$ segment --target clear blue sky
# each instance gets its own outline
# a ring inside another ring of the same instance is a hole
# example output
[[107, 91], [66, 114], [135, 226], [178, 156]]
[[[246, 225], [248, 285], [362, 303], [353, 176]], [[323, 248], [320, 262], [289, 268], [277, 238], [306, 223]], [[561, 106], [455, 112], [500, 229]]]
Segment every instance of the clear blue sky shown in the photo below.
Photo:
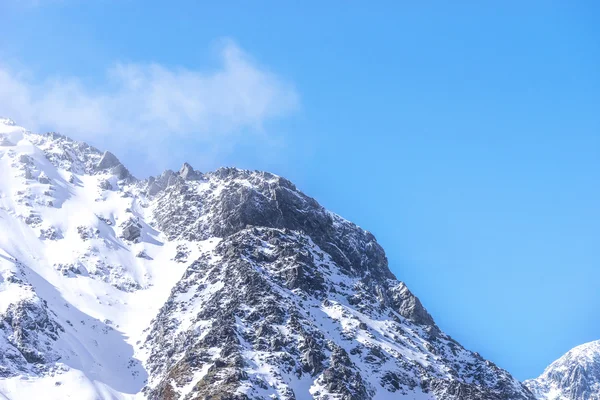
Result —
[[[116, 151], [139, 177], [158, 173], [163, 164], [176, 170], [185, 160], [205, 170], [225, 165], [268, 170], [287, 177], [327, 207], [373, 232], [386, 250], [392, 271], [419, 296], [444, 331], [522, 379], [537, 376], [547, 364], [575, 345], [600, 338], [600, 82], [600, 6], [594, 1], [429, 2], [418, 7], [412, 2], [226, 2], [178, 2], [51, 0], [0, 0], [0, 64], [4, 88], [0, 85], [0, 105], [16, 114], [17, 123], [51, 128], [55, 104], [101, 104], [100, 118], [112, 121], [141, 118], [139, 109], [124, 110], [146, 100], [107, 77], [107, 71], [117, 63], [136, 66], [154, 63], [180, 77], [182, 69], [207, 75], [222, 68], [218, 54], [226, 42], [243, 52], [243, 64], [262, 74], [256, 90], [270, 100], [262, 103], [250, 95], [222, 112], [229, 99], [212, 100], [229, 84], [218, 84], [193, 107], [211, 102], [205, 119], [174, 125], [156, 118], [163, 132], [153, 132], [149, 142], [132, 145], [124, 139], [147, 127], [142, 121], [120, 127], [122, 134], [91, 135], [102, 123], [63, 111], [60, 125], [89, 133], [63, 132]], [[142, 82], [163, 83], [182, 97], [195, 97], [186, 80], [149, 78], [142, 72]], [[31, 97], [19, 104], [35, 104], [35, 115], [21, 115], [11, 106], [25, 89]], [[238, 109], [252, 115], [224, 127]], [[35, 103], [37, 98], [53, 91], [49, 101]], [[120, 86], [104, 93], [104, 85]], [[116, 102], [110, 96], [133, 100]], [[152, 161], [162, 152], [161, 163]]]

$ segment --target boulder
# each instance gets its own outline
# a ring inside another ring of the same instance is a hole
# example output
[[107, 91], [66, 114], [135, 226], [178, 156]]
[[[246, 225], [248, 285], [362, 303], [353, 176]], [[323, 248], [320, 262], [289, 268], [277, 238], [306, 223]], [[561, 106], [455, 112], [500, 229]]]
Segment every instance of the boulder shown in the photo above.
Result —
[[38, 177], [38, 182], [44, 184], [49, 184], [50, 182], [50, 180], [48, 176], [43, 172], [42, 171]]
[[103, 180], [99, 182], [99, 187], [104, 190], [113, 190], [113, 187], [111, 183], [107, 180]]
[[121, 237], [122, 236], [125, 240], [132, 241], [138, 239], [141, 235], [142, 226], [137, 222], [132, 220], [128, 221], [123, 229]]

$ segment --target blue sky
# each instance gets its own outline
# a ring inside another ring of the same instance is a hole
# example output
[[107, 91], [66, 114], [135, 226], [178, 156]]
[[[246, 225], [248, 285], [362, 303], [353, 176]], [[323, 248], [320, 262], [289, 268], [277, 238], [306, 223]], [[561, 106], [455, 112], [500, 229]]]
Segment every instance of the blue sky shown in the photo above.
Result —
[[205, 171], [223, 165], [268, 170], [287, 177], [325, 206], [373, 232], [386, 250], [392, 271], [418, 295], [444, 331], [522, 379], [538, 376], [546, 365], [573, 346], [600, 338], [600, 28], [597, 22], [600, 8], [596, 2], [431, 2], [420, 6], [401, 2], [218, 2], [161, 2], [123, 1], [41, 0], [26, 2], [0, 1], [0, 112], [33, 129], [54, 129], [116, 152], [140, 178], [188, 162]]

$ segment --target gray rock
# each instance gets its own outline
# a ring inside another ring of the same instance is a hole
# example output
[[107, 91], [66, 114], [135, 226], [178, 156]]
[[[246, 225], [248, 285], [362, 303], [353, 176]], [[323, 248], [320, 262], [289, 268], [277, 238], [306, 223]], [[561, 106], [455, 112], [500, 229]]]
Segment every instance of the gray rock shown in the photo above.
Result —
[[400, 315], [422, 325], [435, 325], [433, 319], [423, 306], [418, 298], [412, 294], [412, 293], [404, 283], [400, 282], [397, 286], [390, 289], [389, 292], [391, 296], [391, 305]]
[[[145, 389], [148, 398], [160, 399], [167, 393], [176, 393], [178, 387], [189, 384], [195, 373], [209, 362], [211, 372], [193, 385], [199, 390], [190, 398], [229, 398], [243, 387], [264, 388], [264, 383], [241, 367], [255, 362], [245, 355], [248, 351], [263, 352], [266, 361], [276, 371], [318, 382], [324, 392], [312, 394], [315, 399], [371, 399], [381, 390], [407, 397], [419, 389], [439, 400], [534, 400], [533, 396], [509, 374], [465, 349], [438, 330], [430, 316], [403, 284], [395, 280], [358, 277], [336, 265], [327, 254], [316, 250], [309, 236], [291, 230], [260, 227], [248, 227], [224, 237], [210, 256], [206, 255], [191, 263], [153, 323], [145, 344], [150, 351], [148, 366], [150, 375], [165, 377], [157, 387]], [[350, 308], [373, 320], [381, 320], [386, 315], [395, 316], [384, 323], [395, 328], [382, 338], [376, 329], [368, 329], [366, 322], [357, 321], [355, 330], [363, 329], [361, 336], [379, 340], [381, 344], [361, 343], [358, 335], [348, 335], [343, 325], [331, 318], [325, 326], [312, 316], [313, 312], [323, 318], [323, 311], [303, 305], [322, 299], [322, 307], [333, 307], [344, 294], [351, 294]], [[428, 360], [438, 366], [425, 366], [389, 349], [390, 342], [420, 352], [421, 360]], [[328, 291], [330, 274], [339, 274], [356, 282], [352, 288], [339, 283], [335, 292]], [[197, 324], [176, 335], [181, 318], [190, 318]], [[349, 354], [334, 339], [341, 336], [352, 350]], [[214, 361], [205, 357], [219, 348], [219, 359]], [[280, 379], [276, 385], [291, 390], [286, 379]], [[294, 393], [282, 388], [285, 398], [294, 398]], [[370, 382], [375, 381], [382, 386], [375, 392]], [[202, 326], [203, 334], [198, 336], [194, 326]], [[443, 370], [448, 377], [440, 378], [436, 370]], [[415, 343], [424, 343], [422, 350], [416, 350]], [[249, 399], [260, 398], [250, 390]], [[206, 290], [217, 285], [218, 290]], [[396, 312], [405, 318], [395, 318]]]
[[38, 182], [44, 184], [50, 184], [50, 180], [48, 176], [43, 172], [38, 176]]
[[115, 155], [108, 151], [104, 152], [104, 153], [95, 167], [96, 171], [109, 170], [111, 174], [116, 175], [120, 179], [132, 178], [131, 175], [127, 169], [118, 159]]
[[25, 167], [25, 178], [28, 179], [34, 179], [33, 173], [29, 167]]
[[77, 226], [77, 231], [81, 239], [85, 241], [90, 239], [97, 238], [100, 232], [97, 228], [95, 228], [87, 226]]
[[28, 165], [33, 165], [33, 160], [30, 156], [25, 154], [21, 154], [19, 157], [19, 161], [23, 164]]
[[146, 188], [147, 193], [149, 196], [153, 196], [160, 192], [163, 189], [155, 182], [151, 182], [150, 184], [149, 182], [147, 189]]
[[189, 181], [193, 181], [202, 179], [202, 175], [199, 171], [195, 171], [191, 165], [186, 162], [183, 165], [179, 172], [179, 175], [185, 180]]
[[99, 183], [99, 187], [104, 190], [113, 190], [113, 187], [111, 183], [107, 180], [101, 180]]
[[121, 236], [126, 240], [130, 241], [134, 241], [140, 237], [141, 236], [142, 226], [138, 222], [133, 220], [129, 220], [125, 225], [123, 228]]
[[[119, 181], [115, 188], [128, 203], [130, 219], [118, 225], [123, 241], [140, 241], [144, 224], [134, 216], [138, 206], [146, 209], [147, 223], [171, 240], [181, 240], [171, 255], [185, 270], [147, 330], [147, 337], [141, 344], [147, 355], [148, 386], [142, 391], [146, 399], [204, 399], [256, 400], [270, 396], [290, 400], [298, 398], [357, 400], [388, 397], [409, 398], [417, 394], [441, 400], [533, 400], [533, 395], [505, 371], [465, 348], [442, 332], [416, 296], [390, 272], [385, 253], [372, 234], [327, 210], [284, 178], [263, 172], [224, 168], [203, 175], [186, 163], [178, 172], [169, 171], [137, 184]], [[45, 311], [45, 302], [36, 300], [32, 307], [12, 308], [9, 315], [0, 315], [0, 338], [12, 341], [0, 353], [0, 377], [19, 371], [27, 374], [57, 360], [52, 349], [61, 329], [53, 323], [53, 310]], [[34, 139], [51, 150], [45, 155], [52, 164], [71, 173], [72, 183], [77, 183], [76, 175], [109, 173], [122, 179], [132, 178], [114, 155], [54, 133]], [[80, 280], [79, 275], [108, 282], [119, 290], [131, 292], [142, 288], [126, 269], [104, 257], [90, 268], [56, 264], [58, 272]], [[119, 246], [94, 227], [78, 226], [77, 232], [101, 256]], [[24, 220], [47, 240], [61, 240], [58, 234], [48, 229], [42, 230], [39, 216], [31, 215]], [[579, 386], [592, 375], [579, 369], [563, 378]], [[100, 216], [102, 233], [112, 231], [112, 220]], [[310, 383], [319, 387], [310, 394], [296, 390]], [[27, 277], [6, 275], [6, 282], [24, 282]], [[216, 247], [196, 245], [199, 240], [214, 239]], [[150, 257], [136, 247], [137, 264]], [[26, 204], [28, 193], [19, 193], [19, 200]], [[33, 166], [19, 165], [25, 168], [39, 174]], [[190, 390], [186, 396], [180, 394], [183, 386]], [[263, 372], [269, 370], [270, 377], [267, 383]], [[578, 396], [586, 393], [576, 388]]]
[[101, 158], [96, 167], [97, 170], [104, 170], [112, 168], [121, 165], [121, 163], [116, 156], [112, 153], [108, 151], [105, 151]]
[[574, 400], [600, 400], [600, 340], [598, 340], [577, 346], [552, 363], [544, 371], [538, 378], [525, 381], [526, 386], [541, 399], [556, 398]]

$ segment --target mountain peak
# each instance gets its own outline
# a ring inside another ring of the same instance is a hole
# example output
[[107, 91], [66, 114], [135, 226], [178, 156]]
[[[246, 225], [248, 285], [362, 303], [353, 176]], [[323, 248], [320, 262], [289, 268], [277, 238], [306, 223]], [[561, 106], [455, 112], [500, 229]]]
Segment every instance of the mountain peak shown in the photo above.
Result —
[[365, 400], [396, 397], [453, 400], [534, 400], [530, 392], [507, 372], [465, 348], [442, 332], [416, 296], [392, 274], [384, 251], [370, 232], [326, 209], [285, 178], [266, 172], [224, 168], [202, 174], [186, 162], [178, 172], [168, 170], [159, 176], [138, 182], [115, 155], [57, 134], [38, 135], [4, 124], [11, 146], [0, 146], [0, 233], [0, 260], [0, 399], [65, 398], [74, 393], [81, 399], [147, 398], [157, 399], [332, 399]]
[[0, 117], [0, 124], [8, 126], [16, 126], [16, 125], [15, 121], [9, 118], [5, 117]]
[[189, 163], [185, 162], [182, 166], [179, 172], [179, 175], [185, 180], [197, 180], [202, 178], [202, 174], [198, 171], [194, 170], [194, 169]]
[[525, 382], [526, 386], [541, 400], [600, 400], [600, 339], [580, 345], [571, 350], [547, 367], [540, 377]]
[[121, 163], [116, 156], [112, 153], [108, 151], [105, 151], [97, 165], [98, 170], [108, 169], [121, 165]]

